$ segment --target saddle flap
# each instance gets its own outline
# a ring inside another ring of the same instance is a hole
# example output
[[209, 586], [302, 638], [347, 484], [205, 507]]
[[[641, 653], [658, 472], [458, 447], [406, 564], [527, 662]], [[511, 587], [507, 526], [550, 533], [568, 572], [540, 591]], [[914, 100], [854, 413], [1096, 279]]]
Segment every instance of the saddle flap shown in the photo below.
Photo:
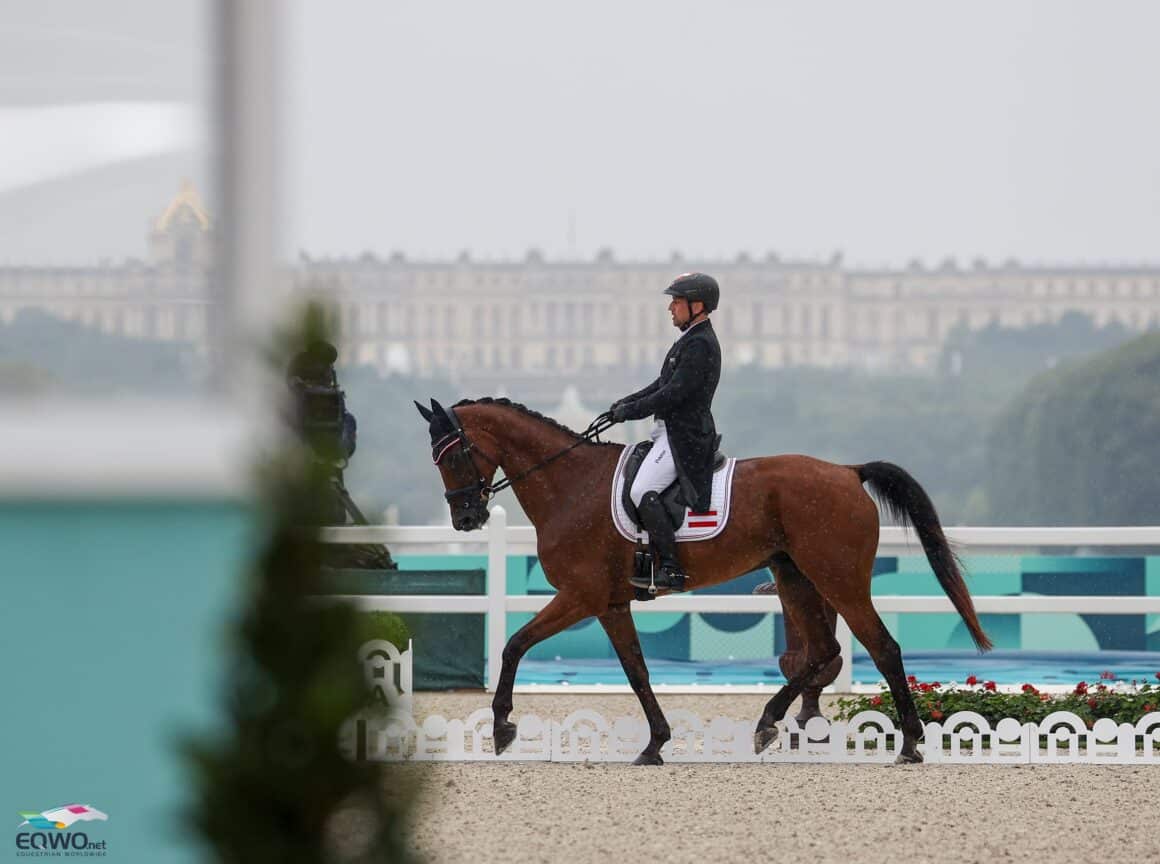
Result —
[[[649, 439], [631, 446], [630, 451], [625, 459], [623, 475], [624, 481], [621, 497], [621, 503], [627, 515], [638, 529], [643, 530], [637, 511], [630, 494], [632, 484], [645, 458], [651, 450], [654, 442]], [[675, 530], [680, 528], [685, 520], [688, 504], [684, 498], [679, 481], [675, 481], [659, 494], [661, 501]], [[716, 450], [713, 459], [713, 472], [716, 473], [725, 468], [729, 460], [723, 452]], [[716, 444], [720, 444], [721, 436], [717, 435]]]
[[[661, 500], [675, 528], [677, 542], [711, 539], [723, 531], [729, 515], [733, 470], [738, 460], [716, 453], [710, 509], [704, 513], [690, 513], [680, 493], [680, 484], [676, 481], [660, 494]], [[652, 447], [651, 440], [625, 447], [614, 471], [611, 500], [613, 521], [622, 537], [630, 541], [643, 539], [647, 533], [640, 527], [639, 516], [629, 494], [633, 481], [645, 457]], [[723, 465], [716, 464], [722, 459]]]
[[631, 486], [645, 458], [653, 445], [652, 440], [640, 442], [631, 447], [625, 459], [623, 472], [624, 480], [621, 502], [627, 514], [634, 524], [639, 527], [640, 521], [635, 505], [630, 496]]

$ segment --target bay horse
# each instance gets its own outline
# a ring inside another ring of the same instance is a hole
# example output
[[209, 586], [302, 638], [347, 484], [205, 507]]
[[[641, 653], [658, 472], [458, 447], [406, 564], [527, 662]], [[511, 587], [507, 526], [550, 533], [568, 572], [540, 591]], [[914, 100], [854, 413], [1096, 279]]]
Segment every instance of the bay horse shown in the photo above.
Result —
[[[754, 731], [755, 752], [760, 753], [777, 738], [777, 725], [801, 690], [841, 652], [826, 615], [830, 607], [842, 616], [884, 677], [898, 707], [904, 739], [896, 762], [922, 762], [917, 744], [924, 730], [910, 693], [900, 650], [872, 605], [870, 583], [879, 537], [879, 513], [865, 483], [895, 520], [914, 528], [936, 577], [982, 652], [991, 648], [929, 496], [905, 470], [886, 461], [840, 466], [800, 454], [737, 460], [734, 473], [731, 512], [723, 532], [714, 539], [680, 545], [680, 555], [690, 589], [713, 585], [769, 565], [776, 569], [783, 612], [802, 638], [805, 659], [766, 705]], [[547, 605], [507, 641], [492, 706], [495, 751], [501, 754], [516, 737], [516, 725], [509, 721], [517, 664], [532, 646], [591, 616], [599, 619], [648, 720], [651, 740], [633, 764], [662, 765], [660, 750], [672, 734], [651, 687], [630, 607], [635, 592], [629, 581], [635, 545], [618, 534], [610, 513], [613, 473], [624, 445], [592, 442], [556, 422], [508, 399], [462, 400], [447, 410], [432, 398], [430, 408], [414, 403], [428, 424], [434, 462], [442, 478], [454, 529], [470, 532], [487, 523], [489, 497], [509, 484], [536, 531], [538, 555], [548, 581], [557, 591]], [[493, 486], [497, 469], [503, 470], [507, 480]]]

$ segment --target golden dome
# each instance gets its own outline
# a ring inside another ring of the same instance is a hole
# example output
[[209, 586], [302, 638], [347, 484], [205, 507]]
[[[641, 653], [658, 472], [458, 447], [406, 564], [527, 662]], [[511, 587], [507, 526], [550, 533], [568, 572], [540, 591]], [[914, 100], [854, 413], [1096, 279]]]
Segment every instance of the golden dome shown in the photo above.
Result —
[[210, 226], [210, 221], [197, 191], [192, 182], [186, 179], [182, 183], [179, 191], [156, 222], [156, 230], [160, 232], [167, 231], [176, 217], [183, 209], [187, 209], [194, 217], [202, 230], [208, 230]]

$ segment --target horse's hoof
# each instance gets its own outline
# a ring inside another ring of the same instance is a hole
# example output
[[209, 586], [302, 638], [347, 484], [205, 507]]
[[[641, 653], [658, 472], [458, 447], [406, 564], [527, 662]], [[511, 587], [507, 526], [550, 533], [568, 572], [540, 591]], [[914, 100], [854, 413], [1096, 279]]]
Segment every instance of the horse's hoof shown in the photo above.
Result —
[[516, 725], [510, 722], [505, 722], [494, 726], [494, 736], [495, 752], [497, 756], [503, 753], [511, 744], [515, 739], [517, 735], [517, 729]]
[[896, 757], [895, 764], [918, 764], [924, 761], [922, 754], [915, 750], [910, 752], [903, 751]]
[[779, 732], [776, 726], [764, 728], [759, 727], [754, 734], [754, 752], [759, 755], [775, 741], [778, 739]]
[[659, 766], [665, 764], [659, 753], [651, 753], [644, 751], [631, 763], [636, 766], [651, 765]]

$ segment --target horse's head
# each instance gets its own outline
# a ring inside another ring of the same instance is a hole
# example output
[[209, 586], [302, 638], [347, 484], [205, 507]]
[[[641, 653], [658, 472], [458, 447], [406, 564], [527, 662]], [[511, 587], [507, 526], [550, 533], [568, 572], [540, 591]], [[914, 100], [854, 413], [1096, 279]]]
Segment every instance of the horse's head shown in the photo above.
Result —
[[491, 457], [478, 448], [478, 441], [470, 437], [454, 410], [445, 408], [432, 398], [430, 410], [415, 401], [418, 411], [428, 423], [432, 449], [432, 458], [442, 477], [453, 526], [456, 530], [469, 531], [482, 527], [489, 519], [488, 500], [490, 488], [497, 466]]

